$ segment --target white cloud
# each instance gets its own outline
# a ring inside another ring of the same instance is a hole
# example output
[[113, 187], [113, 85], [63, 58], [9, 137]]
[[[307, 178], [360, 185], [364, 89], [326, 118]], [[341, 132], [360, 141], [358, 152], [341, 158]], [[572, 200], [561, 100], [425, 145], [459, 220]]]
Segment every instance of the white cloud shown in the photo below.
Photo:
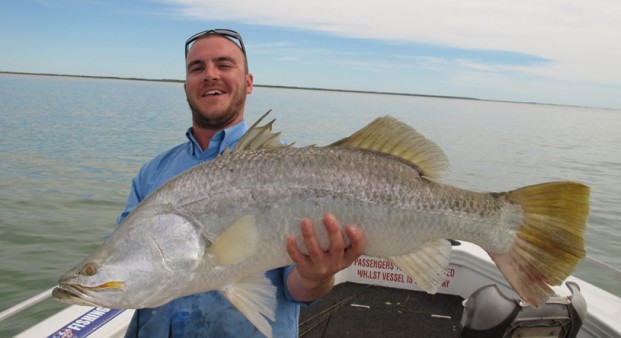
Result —
[[[511, 71], [524, 75], [531, 75], [544, 81], [556, 81], [574, 83], [601, 85], [613, 91], [621, 85], [621, 1], [615, 0], [533, 0], [511, 1], [485, 0], [440, 0], [423, 2], [406, 0], [365, 1], [355, 0], [320, 0], [308, 1], [272, 0], [251, 2], [240, 0], [221, 2], [198, 0], [167, 0], [175, 6], [181, 15], [195, 19], [233, 21], [251, 24], [314, 31], [348, 37], [431, 44], [470, 50], [487, 50], [513, 52], [551, 61], [543, 64], [510, 68], [466, 59], [440, 60], [431, 56], [425, 63], [430, 67], [442, 67], [442, 63], [451, 64], [453, 68], [476, 72], [506, 74]], [[424, 60], [423, 55], [416, 55], [417, 60]]]
[[592, 1], [574, 0], [529, 0], [515, 1], [481, 0], [462, 1], [458, 0], [432, 1], [391, 0], [375, 1], [346, 0], [342, 1], [326, 0], [303, 1], [273, 0], [251, 2], [239, 0], [220, 1], [190, 0], [168, 0], [177, 6], [180, 14], [194, 19], [239, 21], [244, 23], [318, 31], [349, 37], [424, 43], [468, 49], [509, 51], [541, 57], [553, 61], [546, 65], [522, 69], [534, 74], [564, 80], [584, 80], [605, 84], [620, 84], [621, 78], [621, 0], [596, 0]]

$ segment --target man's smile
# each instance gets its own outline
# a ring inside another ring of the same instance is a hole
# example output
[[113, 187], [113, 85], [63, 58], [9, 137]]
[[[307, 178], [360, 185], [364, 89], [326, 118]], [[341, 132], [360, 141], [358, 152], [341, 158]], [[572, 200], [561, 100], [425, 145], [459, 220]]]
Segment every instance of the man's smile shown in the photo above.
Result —
[[204, 97], [209, 96], [215, 96], [223, 94], [224, 92], [220, 90], [210, 90], [205, 92], [200, 96]]

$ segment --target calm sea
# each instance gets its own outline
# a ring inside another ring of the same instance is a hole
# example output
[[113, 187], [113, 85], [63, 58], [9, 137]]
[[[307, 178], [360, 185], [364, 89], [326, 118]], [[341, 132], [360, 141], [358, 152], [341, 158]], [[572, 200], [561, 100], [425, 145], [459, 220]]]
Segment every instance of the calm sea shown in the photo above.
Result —
[[[185, 141], [184, 133], [191, 121], [181, 83], [169, 83], [0, 74], [0, 311], [51, 287], [59, 276], [90, 253], [115, 226], [115, 219], [124, 206], [132, 178], [142, 163], [168, 148]], [[270, 108], [277, 119], [275, 128], [283, 131], [284, 139], [297, 145], [326, 144], [348, 135], [378, 116], [390, 114], [413, 126], [444, 149], [451, 162], [451, 172], [444, 182], [479, 191], [500, 191], [552, 180], [576, 180], [592, 186], [591, 209], [587, 233], [588, 258], [578, 267], [577, 275], [621, 296], [621, 278], [604, 267], [621, 267], [621, 111], [559, 106], [391, 95], [258, 87], [250, 97], [247, 106], [247, 117], [251, 122]], [[0, 336], [9, 336], [65, 306], [49, 299], [36, 308], [0, 324]]]

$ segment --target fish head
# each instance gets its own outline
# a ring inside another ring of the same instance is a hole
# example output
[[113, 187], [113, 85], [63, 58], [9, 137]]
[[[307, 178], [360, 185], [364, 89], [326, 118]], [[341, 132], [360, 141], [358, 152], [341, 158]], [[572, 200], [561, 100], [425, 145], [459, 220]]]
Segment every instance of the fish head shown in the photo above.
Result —
[[145, 217], [128, 217], [106, 241], [92, 254], [59, 279], [58, 286], [53, 292], [53, 296], [59, 300], [70, 304], [100, 306], [111, 308], [136, 308], [155, 307], [166, 303], [174, 299], [188, 294], [187, 286], [189, 281], [200, 275], [200, 268], [203, 264], [207, 242], [199, 228], [186, 217], [170, 212], [161, 212]]

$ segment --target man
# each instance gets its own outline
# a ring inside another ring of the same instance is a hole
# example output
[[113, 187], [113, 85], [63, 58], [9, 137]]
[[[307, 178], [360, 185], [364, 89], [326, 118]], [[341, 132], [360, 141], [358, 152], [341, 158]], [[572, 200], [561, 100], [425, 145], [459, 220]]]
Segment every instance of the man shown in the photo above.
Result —
[[[246, 97], [253, 90], [253, 77], [248, 71], [246, 53], [241, 37], [234, 31], [222, 29], [200, 32], [186, 41], [186, 78], [184, 87], [192, 115], [192, 126], [186, 133], [188, 141], [161, 154], [143, 166], [132, 182], [132, 188], [125, 211], [118, 218], [119, 223], [146, 197], [172, 177], [194, 166], [217, 157], [221, 152], [235, 144], [248, 128], [243, 118]], [[296, 265], [269, 271], [265, 274], [277, 288], [276, 323], [271, 323], [274, 337], [297, 337], [298, 327], [299, 307], [320, 298], [331, 290], [335, 273], [350, 265], [363, 251], [364, 239], [359, 230], [351, 226], [345, 228], [352, 245], [344, 247], [344, 239], [336, 219], [329, 212], [323, 219], [330, 241], [328, 251], [323, 250], [316, 239], [313, 224], [307, 219], [302, 220], [300, 226], [309, 255], [305, 255], [300, 251], [294, 238], [289, 238], [283, 245]], [[213, 291], [180, 298], [158, 308], [138, 310], [132, 319], [125, 337], [181, 337], [185, 336], [206, 337], [261, 337], [261, 333], [227, 300], [217, 292]]]

